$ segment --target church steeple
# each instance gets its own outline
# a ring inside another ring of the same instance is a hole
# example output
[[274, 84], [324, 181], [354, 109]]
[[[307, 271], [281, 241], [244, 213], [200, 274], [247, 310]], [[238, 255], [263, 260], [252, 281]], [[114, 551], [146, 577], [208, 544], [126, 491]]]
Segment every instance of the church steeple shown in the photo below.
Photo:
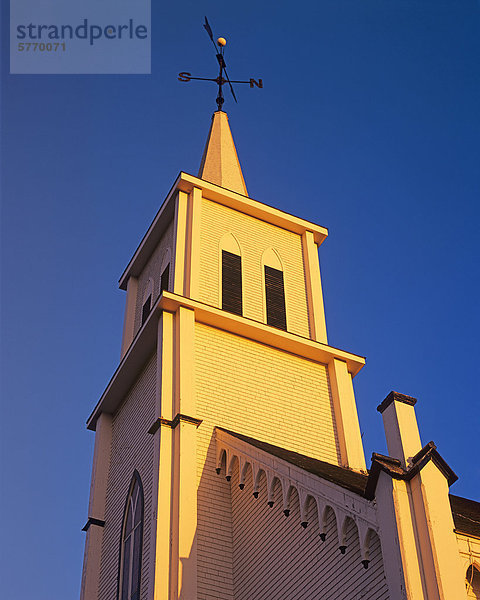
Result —
[[210, 129], [204, 151], [199, 171], [198, 177], [204, 180], [241, 194], [247, 196], [248, 194], [236, 150], [231, 131], [229, 126], [227, 114], [222, 111], [216, 111], [213, 115]]

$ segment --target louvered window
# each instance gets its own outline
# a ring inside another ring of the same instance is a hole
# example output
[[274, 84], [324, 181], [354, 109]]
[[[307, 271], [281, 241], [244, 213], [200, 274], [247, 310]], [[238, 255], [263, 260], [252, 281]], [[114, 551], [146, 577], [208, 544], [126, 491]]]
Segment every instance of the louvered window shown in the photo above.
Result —
[[164, 270], [161, 276], [161, 292], [165, 290], [166, 291], [168, 291], [169, 283], [169, 263], [166, 268]]
[[141, 564], [142, 559], [143, 525], [144, 502], [142, 484], [138, 473], [136, 470], [132, 479], [125, 509], [121, 540], [121, 547], [120, 570], [118, 600], [139, 600], [140, 596]]
[[222, 309], [238, 315], [242, 315], [242, 280], [241, 257], [224, 250], [222, 252]]
[[280, 329], [286, 330], [286, 312], [284, 286], [283, 272], [269, 266], [265, 266], [265, 284], [266, 300], [267, 324]]
[[142, 308], [142, 325], [144, 324], [147, 319], [151, 309], [151, 295], [149, 295], [144, 304]]

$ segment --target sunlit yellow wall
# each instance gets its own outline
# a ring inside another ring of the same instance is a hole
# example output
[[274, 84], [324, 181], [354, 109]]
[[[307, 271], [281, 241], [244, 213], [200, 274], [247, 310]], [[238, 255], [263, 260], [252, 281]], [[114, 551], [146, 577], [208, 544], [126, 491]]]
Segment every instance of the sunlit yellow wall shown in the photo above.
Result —
[[197, 450], [199, 483], [198, 498], [198, 594], [202, 597], [216, 598], [229, 599], [233, 593], [231, 530], [231, 500], [228, 488], [215, 472], [216, 461], [213, 428], [218, 426], [335, 464], [339, 464], [339, 451], [335, 429], [327, 370], [325, 366], [249, 340], [197, 323], [195, 327], [195, 365], [196, 417], [203, 420], [197, 431]]
[[202, 199], [200, 245], [200, 271], [199, 300], [213, 306], [220, 306], [220, 268], [221, 254], [219, 246], [221, 238], [226, 234], [231, 233], [237, 238], [242, 254], [243, 294], [243, 302], [244, 316], [265, 323], [262, 256], [265, 250], [273, 247], [278, 253], [283, 265], [288, 331], [305, 337], [309, 336], [306, 289], [301, 236], [206, 199]]

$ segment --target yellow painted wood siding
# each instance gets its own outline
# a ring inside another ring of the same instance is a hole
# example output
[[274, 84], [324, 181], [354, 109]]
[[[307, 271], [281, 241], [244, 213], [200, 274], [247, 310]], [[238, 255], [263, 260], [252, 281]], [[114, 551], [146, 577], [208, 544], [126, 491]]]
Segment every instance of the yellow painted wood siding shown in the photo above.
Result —
[[341, 464], [330, 388], [326, 366], [209, 326], [196, 323], [195, 354], [197, 402], [197, 416], [213, 426], [221, 426], [267, 442], [335, 464]]
[[265, 323], [262, 255], [266, 249], [274, 247], [281, 259], [284, 273], [287, 322], [288, 331], [309, 338], [309, 328], [305, 276], [301, 236], [209, 200], [203, 199], [201, 212], [200, 273], [199, 300], [215, 307], [220, 307], [220, 275], [221, 253], [219, 248], [220, 240], [225, 234], [232, 233], [240, 244], [242, 256], [243, 284], [243, 316]]
[[198, 598], [228, 600], [233, 597], [232, 560], [231, 499], [223, 477], [218, 477], [215, 472], [216, 460], [213, 428], [219, 426], [298, 452], [339, 465], [339, 452], [332, 407], [332, 402], [327, 370], [325, 366], [199, 323], [195, 327], [195, 359], [196, 417], [203, 420], [197, 432], [198, 506]]
[[109, 471], [107, 488], [105, 524], [103, 540], [99, 592], [98, 600], [116, 600], [117, 594], [120, 541], [124, 508], [132, 476], [135, 469], [139, 472], [142, 482], [144, 494], [144, 522], [141, 583], [141, 600], [147, 600], [149, 577], [151, 528], [153, 524], [152, 490], [154, 470], [154, 437], [147, 433], [155, 418], [156, 354], [148, 362], [143, 371], [113, 418], [112, 425], [112, 441], [111, 462]]

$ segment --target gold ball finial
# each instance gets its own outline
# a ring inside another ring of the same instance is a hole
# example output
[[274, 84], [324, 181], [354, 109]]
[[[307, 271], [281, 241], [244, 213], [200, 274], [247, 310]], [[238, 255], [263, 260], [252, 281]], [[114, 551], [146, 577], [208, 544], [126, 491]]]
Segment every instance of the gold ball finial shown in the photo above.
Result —
[[218, 46], [223, 47], [227, 44], [226, 39], [222, 37], [219, 37], [217, 40], [217, 42]]

